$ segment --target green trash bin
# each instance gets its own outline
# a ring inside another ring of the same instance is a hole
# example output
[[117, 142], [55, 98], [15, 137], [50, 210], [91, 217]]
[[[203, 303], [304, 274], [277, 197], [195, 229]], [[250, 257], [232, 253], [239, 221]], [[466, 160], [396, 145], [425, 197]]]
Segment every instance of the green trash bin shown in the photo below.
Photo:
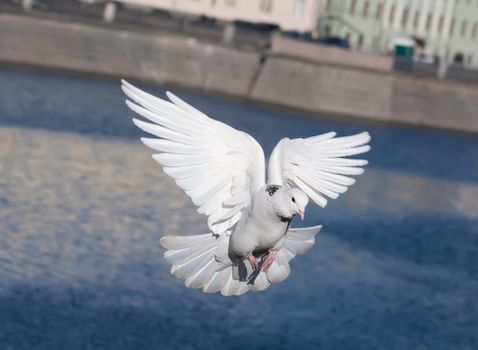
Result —
[[414, 48], [413, 46], [395, 45], [395, 56], [405, 57], [409, 57], [412, 58], [414, 53]]
[[414, 46], [406, 41], [399, 41], [397, 40], [394, 44], [394, 70], [398, 71], [407, 72], [413, 72], [413, 64]]

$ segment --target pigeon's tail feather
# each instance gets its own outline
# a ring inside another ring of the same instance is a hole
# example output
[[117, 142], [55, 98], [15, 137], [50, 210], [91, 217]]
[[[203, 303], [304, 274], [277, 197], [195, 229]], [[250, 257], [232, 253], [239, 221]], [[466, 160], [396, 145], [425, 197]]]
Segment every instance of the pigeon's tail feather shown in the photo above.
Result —
[[[218, 235], [211, 233], [199, 235], [185, 236], [165, 236], [160, 241], [163, 247], [167, 249], [164, 255], [166, 260], [171, 264], [171, 273], [178, 278], [185, 280], [185, 286], [192, 288], [202, 288], [203, 292], [208, 293], [221, 292], [221, 294], [227, 296], [244, 294], [249, 291], [261, 291], [268, 288], [272, 284], [278, 283], [286, 279], [290, 273], [289, 261], [297, 255], [304, 253], [315, 244], [315, 236], [323, 226], [319, 225], [313, 227], [290, 229], [282, 246], [277, 252], [275, 260], [266, 272], [262, 269], [254, 271], [247, 258], [233, 264], [228, 255], [229, 239], [229, 234]], [[266, 256], [259, 257], [259, 268], [263, 264]]]
[[224, 247], [228, 247], [229, 235], [218, 235], [211, 233], [206, 234], [189, 236], [166, 236], [161, 239], [162, 246], [168, 250], [164, 255], [165, 259], [171, 264], [171, 274], [175, 275], [177, 278], [185, 280], [185, 286], [192, 288], [202, 288], [204, 292], [208, 293], [219, 292], [224, 295], [240, 295], [246, 293], [249, 289], [247, 282], [239, 281], [233, 278], [232, 262], [224, 257]]

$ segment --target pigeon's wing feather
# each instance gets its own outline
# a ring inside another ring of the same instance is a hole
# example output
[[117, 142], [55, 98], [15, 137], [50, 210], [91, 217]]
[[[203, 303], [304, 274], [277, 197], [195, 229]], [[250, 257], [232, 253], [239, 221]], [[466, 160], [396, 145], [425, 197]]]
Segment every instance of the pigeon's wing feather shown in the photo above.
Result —
[[283, 245], [278, 251], [276, 257], [276, 261], [278, 265], [283, 266], [288, 265], [289, 263], [296, 255], [306, 253], [315, 243], [315, 235], [322, 229], [322, 225], [317, 225], [317, 226], [301, 228], [290, 228], [287, 233], [286, 238]]
[[369, 142], [371, 138], [367, 132], [345, 137], [336, 137], [334, 132], [307, 138], [290, 139], [284, 138], [275, 147], [269, 160], [268, 173], [268, 183], [282, 185], [301, 188], [314, 202], [323, 207], [328, 203], [326, 197], [335, 199], [341, 194], [347, 191], [348, 187], [356, 182], [350, 175], [359, 175], [363, 173], [363, 166], [367, 164], [366, 160], [351, 158], [346, 158], [370, 151]]
[[265, 163], [263, 151], [259, 144], [249, 135], [218, 121], [212, 119], [172, 94], [166, 93], [172, 102], [160, 99], [137, 88], [125, 81], [122, 81], [122, 89], [129, 98], [126, 103], [132, 110], [148, 120], [149, 122], [133, 119], [136, 126], [155, 137], [156, 138], [142, 138], [142, 143], [158, 152], [152, 156], [162, 166], [165, 173], [172, 177], [198, 207], [198, 212], [208, 215], [208, 226], [214, 234], [223, 234], [232, 228], [241, 218], [250, 204], [252, 194], [265, 184]]

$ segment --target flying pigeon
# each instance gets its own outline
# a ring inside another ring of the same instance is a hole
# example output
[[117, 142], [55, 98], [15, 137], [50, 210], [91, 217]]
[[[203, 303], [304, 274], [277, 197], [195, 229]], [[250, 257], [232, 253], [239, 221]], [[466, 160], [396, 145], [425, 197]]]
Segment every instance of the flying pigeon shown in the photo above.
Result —
[[152, 157], [198, 207], [197, 212], [207, 215], [208, 233], [197, 235], [163, 236], [160, 242], [166, 250], [164, 257], [171, 266], [171, 273], [183, 280], [188, 288], [201, 288], [206, 293], [220, 292], [226, 296], [243, 294], [249, 291], [261, 291], [287, 278], [290, 272], [289, 262], [297, 255], [308, 251], [315, 244], [315, 235], [322, 229], [321, 225], [304, 228], [291, 228], [290, 224], [295, 215], [303, 219], [309, 198], [321, 207], [326, 207], [327, 197], [335, 199], [356, 181], [349, 176], [362, 174], [367, 160], [345, 158], [370, 151], [370, 136], [367, 132], [345, 137], [336, 137], [335, 131], [312, 137], [295, 139], [283, 138], [275, 147], [269, 159], [266, 182], [266, 164], [263, 150], [256, 140], [248, 134], [209, 117], [171, 93], [166, 93], [171, 102], [153, 96], [122, 80], [122, 89], [129, 99], [125, 101], [129, 108], [150, 122], [133, 119], [135, 125], [156, 138], [141, 138], [143, 143], [157, 152]]

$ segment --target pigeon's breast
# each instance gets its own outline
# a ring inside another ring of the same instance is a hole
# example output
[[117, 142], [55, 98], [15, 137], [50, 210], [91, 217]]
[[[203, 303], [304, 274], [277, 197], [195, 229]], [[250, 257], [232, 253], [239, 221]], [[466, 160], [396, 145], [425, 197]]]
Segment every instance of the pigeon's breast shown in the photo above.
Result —
[[276, 247], [278, 242], [284, 237], [288, 228], [289, 224], [288, 222], [282, 222], [279, 220], [270, 221], [266, 220], [261, 220], [254, 217], [250, 217], [247, 222], [240, 231], [234, 232], [231, 238], [231, 248], [234, 253], [239, 256], [244, 256], [251, 252], [263, 252]]
[[260, 235], [258, 244], [259, 248], [270, 249], [277, 247], [277, 244], [285, 235], [289, 226], [289, 222], [282, 222], [278, 221], [265, 227], [262, 235]]

